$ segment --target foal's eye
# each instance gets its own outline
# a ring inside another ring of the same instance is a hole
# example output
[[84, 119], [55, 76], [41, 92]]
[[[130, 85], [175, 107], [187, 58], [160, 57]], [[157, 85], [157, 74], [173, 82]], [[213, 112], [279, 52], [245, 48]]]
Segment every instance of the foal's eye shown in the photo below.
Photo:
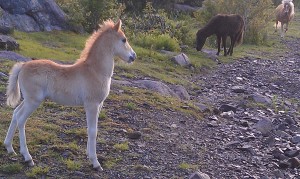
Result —
[[123, 41], [122, 42], [126, 43], [126, 38], [125, 38], [121, 40]]

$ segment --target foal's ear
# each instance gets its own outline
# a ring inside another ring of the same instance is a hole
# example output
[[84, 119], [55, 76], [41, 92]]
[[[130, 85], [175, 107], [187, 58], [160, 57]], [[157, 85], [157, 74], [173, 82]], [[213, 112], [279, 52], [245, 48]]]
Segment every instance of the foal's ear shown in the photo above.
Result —
[[115, 24], [113, 28], [115, 29], [113, 30], [119, 31], [121, 28], [122, 23], [120, 19], [119, 19], [117, 23]]

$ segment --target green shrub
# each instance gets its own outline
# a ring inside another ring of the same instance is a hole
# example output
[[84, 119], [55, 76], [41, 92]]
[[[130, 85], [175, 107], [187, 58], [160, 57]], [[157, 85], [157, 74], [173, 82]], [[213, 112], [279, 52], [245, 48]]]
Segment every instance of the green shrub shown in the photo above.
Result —
[[135, 44], [141, 46], [145, 48], [149, 48], [155, 50], [162, 50], [175, 51], [179, 51], [180, 49], [179, 43], [178, 42], [175, 38], [171, 38], [168, 34], [164, 34], [158, 35], [143, 33], [139, 33], [134, 40], [133, 40]]

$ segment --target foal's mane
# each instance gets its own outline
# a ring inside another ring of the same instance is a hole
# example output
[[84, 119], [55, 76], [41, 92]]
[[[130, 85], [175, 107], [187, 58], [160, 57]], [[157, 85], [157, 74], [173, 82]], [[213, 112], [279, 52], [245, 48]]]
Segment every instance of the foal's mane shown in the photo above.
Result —
[[82, 52], [81, 51], [80, 57], [77, 61], [77, 62], [84, 61], [87, 59], [90, 53], [91, 49], [94, 44], [100, 37], [103, 33], [104, 32], [108, 30], [113, 28], [114, 26], [114, 22], [111, 20], [106, 20], [108, 21], [104, 21], [102, 25], [99, 24], [99, 26], [100, 28], [96, 31], [88, 38], [86, 42], [85, 47]]

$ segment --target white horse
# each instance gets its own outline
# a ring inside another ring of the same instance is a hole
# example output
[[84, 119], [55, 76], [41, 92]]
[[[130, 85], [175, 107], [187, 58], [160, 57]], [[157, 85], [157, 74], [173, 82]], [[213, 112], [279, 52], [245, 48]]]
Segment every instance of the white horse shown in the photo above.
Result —
[[[281, 25], [281, 37], [284, 37], [284, 33], [286, 33], [287, 32], [289, 23], [294, 17], [295, 12], [294, 11], [294, 5], [292, 1], [293, 0], [282, 0], [282, 4], [278, 5], [275, 11], [276, 18], [275, 29], [275, 33], [277, 30], [278, 23], [280, 27]], [[285, 24], [285, 28], [284, 30], [284, 26]]]
[[25, 161], [32, 167], [34, 164], [32, 157], [29, 153], [26, 142], [25, 129], [25, 124], [27, 119], [30, 115], [40, 104], [45, 98], [49, 99], [60, 104], [74, 106], [84, 106], [86, 114], [88, 138], [86, 151], [89, 159], [94, 168], [98, 170], [103, 170], [97, 159], [96, 150], [96, 143], [98, 116], [104, 101], [109, 94], [114, 65], [114, 56], [117, 56], [129, 63], [133, 62], [136, 58], [136, 54], [129, 44], [121, 28], [121, 22], [120, 20], [115, 24], [110, 20], [103, 23], [99, 30], [95, 32], [87, 41], [85, 47], [76, 63], [72, 65], [61, 65], [48, 60], [36, 60], [23, 63], [18, 63], [14, 65], [10, 73], [9, 82], [7, 89], [7, 105], [14, 107], [19, 103], [22, 94], [24, 99], [17, 107], [14, 111], [11, 123], [8, 130], [4, 143], [8, 153], [15, 153], [12, 144], [14, 134], [17, 126], [19, 130], [20, 148], [20, 152], [24, 157]]

